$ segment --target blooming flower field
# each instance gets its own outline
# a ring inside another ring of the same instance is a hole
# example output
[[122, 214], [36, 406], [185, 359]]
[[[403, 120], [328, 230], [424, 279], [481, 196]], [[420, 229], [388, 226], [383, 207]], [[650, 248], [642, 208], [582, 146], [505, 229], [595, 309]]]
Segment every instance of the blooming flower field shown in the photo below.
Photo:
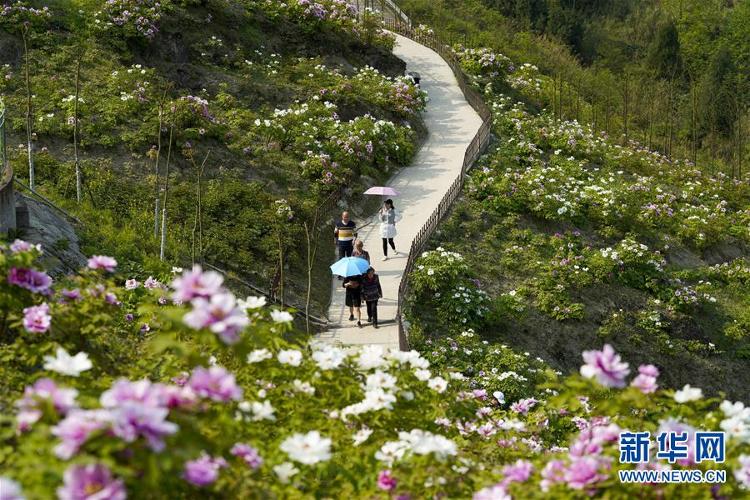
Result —
[[[0, 247], [0, 302], [5, 312], [0, 328], [3, 389], [0, 406], [6, 418], [0, 430], [3, 498], [166, 498], [216, 495], [236, 498], [250, 496], [393, 498], [587, 498], [593, 496], [685, 497], [740, 496], [750, 484], [748, 466], [750, 412], [742, 403], [705, 397], [700, 389], [688, 386], [678, 391], [661, 389], [659, 368], [647, 364], [635, 369], [609, 345], [582, 353], [580, 375], [565, 377], [546, 368], [544, 361], [513, 353], [507, 346], [490, 346], [469, 330], [420, 352], [385, 351], [376, 345], [353, 350], [312, 342], [294, 332], [288, 313], [267, 308], [261, 298], [239, 300], [226, 289], [221, 276], [197, 267], [141, 282], [128, 277], [111, 257], [94, 256], [79, 274], [53, 281], [35, 262], [44, 250], [18, 241]], [[626, 430], [687, 430], [692, 441], [697, 430], [726, 430], [728, 459], [723, 463], [651, 463], [646, 468], [720, 468], [729, 473], [723, 485], [624, 485], [616, 480], [617, 460], [618, 434]]]
[[[732, 179], [720, 173], [712, 174], [687, 161], [667, 157], [633, 142], [624, 145], [584, 124], [557, 119], [546, 110], [538, 111], [551, 80], [531, 65], [517, 64], [490, 49], [454, 49], [465, 70], [493, 110], [495, 146], [470, 173], [464, 198], [434, 238], [439, 250], [423, 255], [410, 279], [416, 293], [408, 313], [419, 342], [445, 343], [444, 334], [454, 338], [470, 326], [481, 336], [550, 360], [553, 367], [572, 371], [575, 353], [605, 339], [644, 363], [657, 363], [669, 384], [677, 387], [690, 383], [748, 398], [745, 362], [750, 351], [748, 321], [750, 301], [745, 274], [750, 264], [750, 186], [746, 179]], [[472, 295], [487, 296], [481, 317], [464, 310], [467, 296], [453, 293], [456, 279], [475, 285]], [[445, 317], [456, 310], [457, 318]]]

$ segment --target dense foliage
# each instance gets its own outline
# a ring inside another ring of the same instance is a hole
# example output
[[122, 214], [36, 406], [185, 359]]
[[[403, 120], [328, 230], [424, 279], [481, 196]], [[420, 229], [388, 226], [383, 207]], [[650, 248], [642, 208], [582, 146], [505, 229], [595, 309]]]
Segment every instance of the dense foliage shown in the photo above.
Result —
[[[225, 289], [219, 275], [196, 268], [188, 271], [174, 270], [174, 278], [134, 280], [119, 272], [115, 258], [94, 255], [84, 270], [57, 283], [34, 264], [42, 249], [18, 240], [0, 248], [0, 303], [4, 312], [0, 328], [0, 374], [3, 379], [0, 461], [3, 498], [157, 498], [208, 497], [435, 496], [490, 498], [523, 497], [587, 498], [594, 494], [655, 497], [690, 494], [692, 498], [739, 495], [748, 485], [748, 411], [742, 403], [703, 398], [700, 389], [658, 390], [659, 369], [643, 364], [627, 388], [630, 367], [609, 347], [585, 352], [581, 375], [560, 379], [541, 361], [481, 342], [468, 330], [446, 343], [433, 344], [429, 353], [388, 351], [376, 346], [348, 350], [299, 338], [291, 329], [291, 314], [264, 307], [265, 301], [254, 296], [240, 301]], [[647, 468], [726, 469], [725, 485], [627, 485], [616, 478], [617, 442], [620, 430], [671, 430], [689, 431], [722, 429], [728, 433], [728, 459], [723, 463], [683, 461], [671, 465], [655, 460]]]

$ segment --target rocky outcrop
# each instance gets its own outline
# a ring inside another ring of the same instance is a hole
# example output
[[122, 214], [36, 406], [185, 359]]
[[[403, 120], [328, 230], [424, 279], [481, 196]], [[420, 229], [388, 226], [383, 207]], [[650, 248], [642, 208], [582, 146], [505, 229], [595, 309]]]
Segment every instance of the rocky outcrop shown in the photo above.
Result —
[[79, 239], [75, 231], [74, 221], [60, 211], [47, 204], [16, 192], [17, 204], [21, 207], [25, 206], [28, 211], [28, 227], [19, 227], [19, 236], [28, 241], [41, 244], [43, 249], [42, 265], [53, 275], [66, 274], [76, 271], [86, 264], [86, 258], [79, 248]]

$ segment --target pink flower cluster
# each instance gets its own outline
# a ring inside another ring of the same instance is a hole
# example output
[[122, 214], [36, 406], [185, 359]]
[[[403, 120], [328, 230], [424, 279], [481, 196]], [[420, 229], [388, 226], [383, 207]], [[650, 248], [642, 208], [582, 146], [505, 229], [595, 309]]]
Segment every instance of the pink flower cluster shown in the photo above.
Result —
[[201, 456], [197, 459], [186, 462], [184, 467], [183, 478], [188, 482], [196, 486], [201, 487], [210, 485], [218, 479], [219, 471], [222, 468], [227, 467], [227, 463], [225, 459], [221, 457], [212, 457], [203, 452]]
[[49, 306], [45, 303], [42, 304], [37, 306], [28, 307], [23, 310], [24, 315], [23, 324], [26, 331], [33, 333], [45, 333], [50, 328], [52, 316], [49, 313]]
[[241, 331], [250, 324], [246, 311], [238, 305], [235, 297], [223, 288], [223, 278], [217, 273], [212, 271], [204, 272], [200, 266], [195, 266], [192, 270], [188, 271], [173, 281], [172, 286], [175, 290], [172, 297], [176, 303], [190, 302], [193, 309], [183, 317], [184, 324], [197, 330], [206, 328], [219, 336], [222, 341], [228, 344], [233, 344], [239, 341]]
[[660, 373], [656, 366], [650, 364], [648, 365], [640, 365], [638, 369], [639, 373], [631, 382], [631, 386], [640, 390], [645, 394], [654, 393], [658, 389], [657, 379]]
[[45, 402], [49, 402], [57, 413], [64, 416], [70, 411], [77, 407], [76, 400], [78, 393], [75, 389], [71, 389], [59, 388], [53, 380], [44, 378], [37, 381], [31, 386], [25, 388], [23, 397], [15, 403], [19, 411], [17, 415], [17, 427], [19, 431], [24, 432], [30, 430], [31, 426], [39, 420], [42, 416]]
[[628, 363], [623, 362], [620, 357], [609, 344], [605, 344], [601, 351], [592, 350], [586, 351], [582, 354], [585, 364], [581, 366], [580, 371], [581, 375], [587, 378], [595, 378], [601, 384], [607, 387], [613, 387], [620, 388], [625, 386], [625, 378], [630, 372]]
[[50, 288], [52, 284], [52, 279], [46, 273], [32, 269], [20, 268], [14, 267], [10, 269], [8, 277], [8, 283], [42, 295], [49, 295], [51, 292]]
[[64, 485], [57, 490], [58, 499], [63, 500], [125, 500], [127, 496], [123, 481], [113, 477], [111, 472], [104, 464], [90, 464], [88, 465], [72, 465], [64, 472]]
[[548, 492], [550, 488], [556, 484], [565, 483], [570, 489], [585, 490], [589, 493], [593, 493], [596, 484], [607, 479], [612, 463], [612, 458], [603, 454], [604, 446], [618, 441], [620, 428], [606, 419], [592, 419], [591, 422], [587, 422], [577, 438], [570, 447], [568, 460], [551, 460], [541, 472], [542, 480], [540, 484], [542, 491]]

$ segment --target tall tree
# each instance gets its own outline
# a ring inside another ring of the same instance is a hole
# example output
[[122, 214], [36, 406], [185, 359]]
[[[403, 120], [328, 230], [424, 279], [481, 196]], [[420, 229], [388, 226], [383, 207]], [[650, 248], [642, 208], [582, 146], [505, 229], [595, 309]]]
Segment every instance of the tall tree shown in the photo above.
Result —
[[661, 25], [649, 47], [647, 55], [647, 64], [658, 77], [667, 79], [675, 77], [679, 75], [682, 69], [682, 61], [680, 53], [680, 44], [678, 31], [673, 21], [669, 21]]

